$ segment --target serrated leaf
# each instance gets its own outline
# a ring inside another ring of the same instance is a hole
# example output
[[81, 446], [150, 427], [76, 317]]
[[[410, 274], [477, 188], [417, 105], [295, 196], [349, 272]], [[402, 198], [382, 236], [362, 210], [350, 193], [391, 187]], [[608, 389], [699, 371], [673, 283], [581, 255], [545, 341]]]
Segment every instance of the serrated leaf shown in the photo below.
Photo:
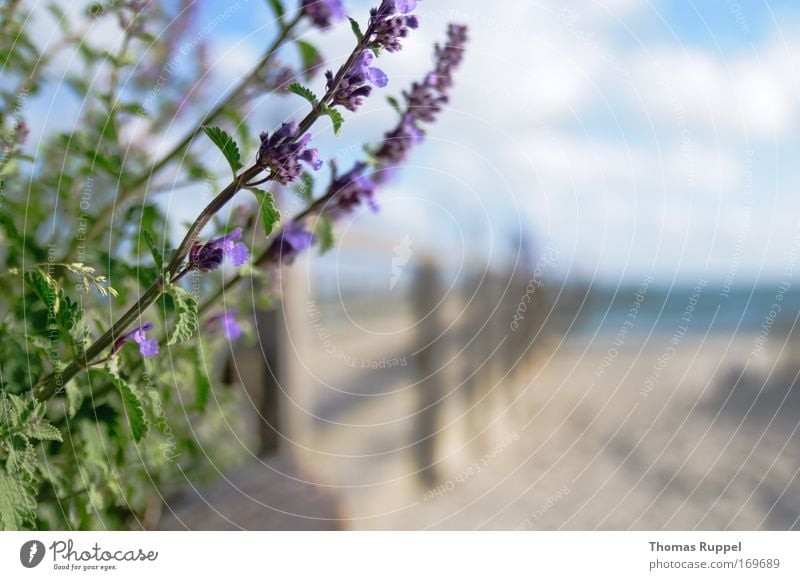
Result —
[[340, 134], [342, 126], [344, 122], [344, 118], [340, 112], [336, 109], [326, 105], [322, 107], [322, 112], [330, 118], [332, 122], [334, 133], [337, 137]]
[[266, 236], [269, 237], [273, 231], [275, 226], [280, 220], [280, 214], [275, 205], [274, 197], [271, 193], [255, 188], [250, 188], [258, 200], [262, 223]]
[[236, 134], [241, 142], [245, 144], [242, 148], [242, 152], [245, 157], [248, 153], [248, 144], [252, 141], [252, 137], [249, 124], [242, 114], [234, 107], [227, 107], [223, 110], [223, 114], [227, 118], [235, 129]]
[[351, 24], [351, 28], [359, 43], [363, 40], [364, 36], [360, 26], [358, 22], [349, 16], [348, 18]]
[[43, 419], [39, 419], [35, 425], [31, 425], [26, 429], [25, 434], [30, 437], [38, 440], [63, 441], [60, 431], [54, 426]]
[[292, 83], [289, 87], [289, 91], [306, 99], [313, 107], [317, 107], [319, 105], [319, 101], [316, 95], [309, 89], [305, 87], [298, 83]]
[[109, 372], [108, 375], [119, 392], [123, 402], [128, 420], [132, 435], [135, 441], [139, 442], [149, 430], [149, 424], [145, 417], [143, 403], [140, 395], [134, 387], [119, 376]]
[[25, 485], [20, 481], [8, 474], [0, 467], [0, 529], [5, 531], [18, 530], [24, 528], [36, 506], [35, 500], [28, 492]]
[[67, 403], [67, 411], [70, 418], [74, 417], [80, 408], [84, 400], [84, 395], [77, 382], [73, 380], [68, 382], [65, 387]]
[[239, 148], [234, 139], [221, 129], [217, 127], [202, 126], [203, 130], [212, 142], [216, 145], [230, 165], [233, 174], [235, 179], [238, 170], [242, 168], [241, 158]]
[[90, 344], [91, 340], [90, 338], [91, 334], [86, 320], [84, 311], [76, 305], [74, 311], [68, 333], [73, 346], [78, 354], [83, 353]]
[[303, 40], [295, 40], [300, 54], [304, 78], [308, 80], [312, 78], [316, 69], [322, 61], [321, 55], [315, 46]]
[[58, 313], [60, 308], [60, 298], [56, 282], [49, 276], [37, 270], [32, 270], [25, 273], [24, 277], [26, 284], [37, 296], [54, 315]]
[[176, 312], [173, 329], [168, 341], [168, 345], [172, 345], [185, 342], [191, 339], [198, 327], [197, 310], [197, 301], [191, 293], [181, 287], [174, 285], [168, 285], [166, 291], [172, 299], [174, 303]]
[[282, 19], [285, 14], [285, 9], [281, 1], [282, 0], [267, 0], [270, 6], [278, 19]]
[[334, 247], [335, 241], [333, 230], [333, 224], [330, 216], [323, 214], [318, 219], [315, 226], [315, 234], [318, 240], [319, 246], [319, 256], [324, 254]]
[[36, 451], [27, 436], [16, 436], [9, 439], [6, 446], [8, 457], [6, 461], [6, 467], [9, 473], [19, 477], [22, 482], [35, 480], [39, 466]]

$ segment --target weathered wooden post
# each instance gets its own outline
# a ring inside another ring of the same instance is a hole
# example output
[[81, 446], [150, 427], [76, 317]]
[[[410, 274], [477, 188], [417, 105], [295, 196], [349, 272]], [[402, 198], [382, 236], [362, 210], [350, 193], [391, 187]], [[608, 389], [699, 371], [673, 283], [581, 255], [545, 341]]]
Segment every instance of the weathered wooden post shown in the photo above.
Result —
[[264, 364], [257, 401], [258, 423], [258, 454], [263, 457], [277, 454], [280, 448], [282, 421], [281, 423], [282, 380], [285, 374], [281, 358], [280, 340], [283, 335], [282, 318], [279, 308], [269, 311], [261, 311], [257, 313], [259, 343]]
[[441, 296], [441, 289], [435, 264], [429, 260], [425, 260], [418, 270], [414, 287], [413, 305], [416, 316], [418, 332], [417, 342], [418, 400], [414, 434], [416, 441], [413, 449], [421, 480], [428, 485], [432, 485], [438, 480], [435, 465], [435, 437], [438, 427], [438, 415], [442, 390], [438, 362], [441, 346], [438, 339], [441, 329], [437, 305]]

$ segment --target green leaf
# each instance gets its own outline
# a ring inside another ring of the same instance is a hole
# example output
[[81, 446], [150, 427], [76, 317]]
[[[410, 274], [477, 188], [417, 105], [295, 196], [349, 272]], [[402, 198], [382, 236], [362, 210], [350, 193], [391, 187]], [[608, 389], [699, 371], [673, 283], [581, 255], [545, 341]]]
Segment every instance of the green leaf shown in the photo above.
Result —
[[278, 19], [282, 19], [285, 14], [285, 9], [281, 1], [282, 0], [267, 0], [270, 6]]
[[191, 338], [198, 328], [197, 307], [197, 301], [191, 293], [179, 286], [169, 284], [165, 289], [174, 302], [176, 314], [173, 329], [168, 341], [168, 345], [172, 345], [187, 342]]
[[262, 219], [262, 223], [266, 236], [269, 237], [274, 229], [275, 225], [280, 221], [280, 214], [276, 208], [274, 198], [271, 193], [255, 188], [250, 188], [258, 200]]
[[210, 380], [205, 370], [199, 345], [198, 347], [189, 351], [195, 370], [195, 399], [194, 408], [199, 412], [205, 412], [212, 386]]
[[7, 474], [4, 470], [0, 468], [0, 529], [7, 531], [22, 529], [31, 518], [32, 513], [36, 506], [35, 500], [28, 492], [25, 485], [15, 478]]
[[72, 380], [67, 383], [65, 387], [67, 403], [67, 411], [70, 418], [74, 417], [80, 408], [84, 400], [84, 395], [76, 380]]
[[149, 429], [149, 424], [145, 418], [143, 402], [139, 393], [134, 387], [119, 376], [109, 372], [108, 374], [121, 396], [134, 440], [138, 442], [142, 439]]
[[202, 129], [209, 138], [218, 148], [228, 162], [235, 178], [237, 171], [243, 167], [241, 161], [239, 148], [234, 139], [221, 129], [217, 127], [202, 126]]
[[319, 243], [319, 255], [323, 255], [334, 247], [335, 241], [333, 230], [333, 224], [330, 216], [323, 214], [318, 219], [315, 226], [315, 233]]
[[309, 203], [313, 201], [313, 196], [315, 180], [313, 176], [308, 172], [303, 172], [299, 180], [295, 184], [293, 188], [303, 201]]
[[[85, 151], [85, 155], [91, 166], [89, 170], [93, 169], [95, 166], [101, 168], [114, 177], [119, 177], [122, 172], [122, 160], [118, 155], [114, 155], [107, 157], [98, 151], [89, 149]], [[113, 124], [109, 122], [103, 125], [104, 130], [113, 130]]]
[[363, 40], [364, 36], [360, 26], [358, 22], [352, 18], [348, 17], [353, 32], [357, 39], [359, 43]]
[[298, 83], [294, 83], [289, 86], [289, 91], [306, 99], [313, 107], [317, 107], [319, 105], [319, 101], [316, 95], [309, 89], [305, 87]]
[[91, 334], [86, 320], [85, 313], [76, 303], [72, 314], [68, 334], [71, 340], [73, 346], [79, 354], [84, 352], [91, 342]]
[[33, 439], [56, 441], [62, 442], [63, 440], [61, 433], [57, 428], [43, 419], [39, 419], [35, 425], [31, 425], [26, 429], [25, 434]]
[[323, 113], [330, 117], [333, 125], [334, 134], [337, 136], [340, 134], [342, 126], [344, 122], [344, 118], [340, 112], [336, 109], [325, 105], [321, 108]]
[[302, 40], [295, 40], [300, 54], [304, 78], [308, 80], [314, 76], [314, 73], [322, 60], [320, 53], [314, 45]]
[[10, 437], [7, 443], [8, 458], [6, 464], [7, 472], [17, 477], [23, 484], [36, 479], [39, 465], [36, 452], [33, 446], [27, 437], [23, 436]]
[[248, 150], [248, 145], [252, 140], [249, 124], [245, 118], [235, 107], [226, 107], [223, 111], [223, 115], [227, 118], [235, 129], [236, 134], [240, 140], [240, 141], [246, 145], [241, 149], [246, 157]]
[[397, 113], [402, 115], [402, 110], [399, 102], [396, 98], [392, 96], [387, 96], [387, 100], [392, 107]]
[[31, 270], [26, 272], [24, 278], [26, 284], [55, 316], [60, 310], [60, 293], [57, 284], [54, 279], [38, 270]]
[[151, 252], [153, 258], [156, 265], [159, 270], [163, 270], [164, 265], [164, 261], [163, 256], [157, 245], [156, 241], [154, 236], [149, 230], [143, 229], [142, 234]]

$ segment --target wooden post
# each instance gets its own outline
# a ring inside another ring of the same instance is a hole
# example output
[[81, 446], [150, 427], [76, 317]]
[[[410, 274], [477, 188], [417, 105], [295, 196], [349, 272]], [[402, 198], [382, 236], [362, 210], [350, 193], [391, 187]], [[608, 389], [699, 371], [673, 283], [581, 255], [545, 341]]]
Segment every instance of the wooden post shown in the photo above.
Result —
[[438, 480], [435, 465], [435, 435], [438, 428], [438, 416], [441, 394], [441, 378], [438, 372], [438, 353], [442, 350], [437, 341], [441, 328], [437, 306], [442, 293], [435, 264], [431, 261], [425, 260], [417, 273], [413, 299], [418, 327], [418, 338], [419, 350], [417, 354], [418, 386], [418, 409], [416, 417], [414, 436], [416, 440], [413, 450], [421, 480], [427, 485], [432, 485]]
[[264, 360], [264, 370], [257, 404], [258, 416], [258, 451], [260, 457], [269, 456], [277, 454], [281, 446], [281, 419], [282, 379], [284, 375], [279, 342], [282, 335], [282, 329], [281, 314], [279, 308], [269, 311], [257, 313], [259, 339], [262, 349], [261, 354]]

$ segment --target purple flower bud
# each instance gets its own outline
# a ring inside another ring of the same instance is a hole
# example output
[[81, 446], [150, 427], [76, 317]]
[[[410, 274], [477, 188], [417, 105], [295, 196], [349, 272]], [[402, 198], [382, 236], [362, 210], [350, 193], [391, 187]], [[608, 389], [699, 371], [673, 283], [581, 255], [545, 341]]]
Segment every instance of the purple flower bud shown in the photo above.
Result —
[[314, 235], [307, 230], [302, 222], [288, 221], [273, 242], [268, 251], [269, 258], [273, 261], [291, 264], [299, 253], [305, 250], [311, 246], [315, 240]]
[[426, 78], [426, 84], [435, 89], [443, 93], [453, 86], [452, 73], [462, 62], [465, 49], [465, 45], [468, 39], [467, 34], [467, 27], [451, 24], [448, 28], [448, 33], [447, 44], [443, 47], [437, 44], [435, 48], [435, 57], [436, 63], [434, 71]]
[[301, 160], [307, 163], [317, 172], [323, 165], [323, 161], [319, 157], [318, 151], [315, 147], [311, 149], [306, 149], [300, 157]]
[[236, 309], [232, 309], [224, 314], [211, 317], [206, 324], [206, 327], [213, 329], [217, 324], [221, 328], [224, 335], [229, 341], [235, 341], [241, 336], [242, 332], [241, 325], [235, 320]]
[[392, 16], [397, 13], [406, 14], [414, 10], [417, 5], [419, 0], [382, 0], [382, 1], [378, 8], [374, 8], [370, 11], [373, 18], [386, 18]]
[[284, 123], [271, 137], [265, 132], [261, 134], [261, 145], [259, 150], [257, 162], [262, 166], [271, 170], [272, 179], [284, 185], [288, 184], [296, 180], [302, 173], [301, 161], [308, 163], [315, 171], [321, 168], [323, 162], [319, 159], [317, 148], [306, 148], [311, 139], [311, 135], [307, 134], [295, 140], [298, 129], [297, 122]]
[[[388, 77], [382, 70], [371, 66], [374, 58], [370, 51], [363, 51], [352, 67], [343, 77], [333, 96], [332, 104], [343, 106], [354, 113], [363, 104], [363, 100], [371, 94], [372, 88], [366, 83], [371, 83], [380, 88], [385, 87], [388, 83]], [[332, 88], [334, 81], [334, 74], [327, 70], [326, 74], [328, 91]]]
[[153, 324], [149, 322], [145, 323], [133, 330], [123, 335], [116, 340], [112, 347], [111, 356], [115, 355], [123, 345], [131, 340], [139, 344], [139, 351], [143, 357], [151, 357], [157, 355], [159, 351], [159, 346], [156, 339], [147, 339], [145, 333], [153, 328]]
[[245, 243], [237, 242], [242, 236], [242, 228], [238, 227], [227, 235], [214, 239], [204, 244], [195, 241], [192, 245], [189, 252], [189, 269], [204, 271], [212, 271], [220, 267], [225, 256], [230, 257], [234, 266], [243, 266], [249, 259], [249, 251]]
[[212, 246], [208, 244], [202, 244], [194, 240], [190, 248], [188, 262], [189, 260], [189, 269], [207, 272], [215, 270], [221, 266], [224, 258], [224, 253], [221, 248]]
[[411, 113], [404, 115], [402, 122], [398, 127], [385, 135], [384, 140], [381, 146], [375, 154], [377, 159], [386, 164], [397, 164], [406, 160], [411, 149], [418, 144], [424, 139], [424, 132], [414, 124], [414, 119]]
[[336, 179], [332, 184], [330, 189], [333, 193], [333, 201], [326, 211], [335, 218], [342, 214], [351, 212], [353, 208], [365, 201], [373, 211], [377, 211], [378, 207], [374, 197], [377, 184], [371, 177], [364, 175], [367, 165], [360, 161], [349, 171]]
[[411, 91], [403, 93], [409, 110], [409, 114], [416, 120], [427, 123], [433, 123], [436, 119], [436, 115], [442, 110], [442, 106], [448, 102], [448, 97], [435, 91], [432, 91], [428, 85], [414, 82], [412, 86]]
[[375, 48], [381, 47], [391, 52], [396, 52], [402, 49], [401, 39], [407, 37], [410, 29], [416, 29], [419, 25], [419, 19], [415, 16], [394, 16], [398, 13], [406, 14], [414, 9], [417, 4], [417, 0], [384, 0], [378, 9], [371, 9], [370, 23], [374, 33], [374, 41], [371, 46]]
[[448, 91], [453, 83], [453, 73], [462, 61], [467, 40], [467, 27], [452, 24], [448, 26], [446, 47], [435, 45], [435, 70], [428, 75], [423, 83], [414, 83], [410, 91], [403, 94], [407, 107], [400, 123], [396, 128], [386, 134], [382, 143], [375, 154], [376, 159], [385, 166], [401, 163], [406, 160], [411, 149], [424, 139], [424, 132], [418, 125], [435, 121], [438, 114], [449, 100]]
[[312, 20], [316, 26], [323, 29], [327, 29], [335, 22], [342, 20], [347, 16], [340, 0], [303, 0], [302, 5], [302, 12]]

